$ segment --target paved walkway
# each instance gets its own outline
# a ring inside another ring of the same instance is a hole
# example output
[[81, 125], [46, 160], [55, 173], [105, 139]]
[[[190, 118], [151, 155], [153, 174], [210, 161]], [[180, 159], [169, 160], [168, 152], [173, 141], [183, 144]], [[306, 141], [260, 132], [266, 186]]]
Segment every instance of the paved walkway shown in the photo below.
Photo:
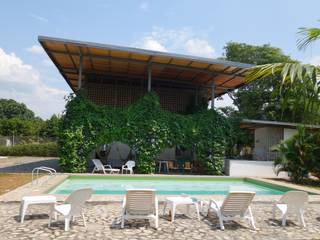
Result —
[[[202, 216], [200, 221], [196, 220], [195, 215], [189, 218], [181, 214], [181, 209], [174, 223], [169, 222], [166, 216], [161, 215], [160, 220], [159, 229], [155, 231], [153, 223], [149, 224], [143, 220], [126, 223], [125, 229], [120, 229], [119, 219], [120, 213], [120, 203], [98, 204], [88, 204], [85, 213], [87, 217], [87, 227], [82, 226], [81, 218], [77, 220], [71, 225], [71, 229], [68, 233], [63, 230], [63, 223], [62, 219], [48, 228], [48, 217], [45, 213], [47, 209], [43, 206], [31, 206], [29, 213], [33, 213], [36, 215], [27, 216], [24, 223], [20, 225], [18, 215], [19, 205], [16, 203], [0, 203], [0, 233], [1, 239], [116, 239], [140, 240], [153, 239], [189, 239], [193, 240], [208, 239], [219, 239], [223, 240], [234, 239], [291, 239], [320, 239], [320, 204], [309, 204], [305, 215], [307, 227], [303, 229], [296, 225], [297, 221], [294, 217], [288, 226], [284, 228], [280, 226], [280, 221], [272, 219], [271, 205], [264, 203], [255, 203], [252, 207], [256, 222], [259, 230], [255, 231], [251, 230], [247, 222], [243, 221], [225, 224], [226, 230], [222, 231], [217, 228], [217, 218], [213, 215], [206, 217]], [[160, 206], [160, 212], [162, 215], [162, 203]]]
[[6, 158], [0, 158], [0, 172], [6, 172], [17, 173], [26, 172], [30, 173], [35, 167], [44, 166], [50, 167], [55, 169], [58, 170], [59, 168], [59, 163], [57, 158], [49, 157], [10, 157]]

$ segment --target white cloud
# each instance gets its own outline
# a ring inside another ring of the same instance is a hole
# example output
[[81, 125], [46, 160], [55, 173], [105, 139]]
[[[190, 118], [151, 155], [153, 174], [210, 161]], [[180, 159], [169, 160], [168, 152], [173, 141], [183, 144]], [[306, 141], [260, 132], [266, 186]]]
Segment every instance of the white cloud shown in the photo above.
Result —
[[135, 44], [135, 46], [148, 49], [162, 51], [168, 51], [177, 52], [199, 56], [204, 57], [215, 57], [215, 49], [204, 36], [200, 36], [188, 28], [176, 29], [167, 29], [156, 27], [154, 27], [152, 31], [146, 34], [139, 42]]
[[22, 60], [13, 53], [9, 54], [0, 48], [0, 94], [1, 98], [11, 98], [24, 103], [38, 115], [41, 117], [46, 118], [50, 117], [54, 113], [60, 113], [64, 108], [64, 97], [68, 92], [48, 86], [41, 78], [41, 77], [37, 70], [30, 65], [25, 64]]
[[150, 36], [143, 38], [143, 42], [141, 47], [145, 49], [157, 51], [167, 52], [167, 49], [158, 41], [152, 37]]
[[139, 7], [140, 9], [141, 10], [145, 12], [147, 12], [149, 9], [149, 3], [147, 2], [142, 2]]
[[33, 54], [40, 54], [40, 55], [44, 54], [44, 51], [42, 47], [36, 44], [30, 47], [26, 48], [27, 51]]
[[208, 42], [208, 41], [196, 38], [194, 39], [189, 39], [186, 43], [186, 48], [189, 53], [193, 55], [201, 56], [206, 57], [211, 57], [211, 59], [214, 55], [214, 49]]
[[29, 13], [29, 16], [34, 19], [41, 22], [46, 23], [50, 22], [49, 21], [48, 19], [39, 15], [33, 13]]

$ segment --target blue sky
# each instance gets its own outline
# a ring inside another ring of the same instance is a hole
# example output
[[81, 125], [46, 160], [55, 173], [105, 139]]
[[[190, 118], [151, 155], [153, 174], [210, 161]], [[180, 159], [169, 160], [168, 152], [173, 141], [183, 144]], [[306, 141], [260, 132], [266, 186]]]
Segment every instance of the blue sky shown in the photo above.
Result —
[[[298, 60], [316, 64], [320, 63], [320, 48], [315, 45], [305, 52], [299, 52], [296, 47], [297, 31], [299, 27], [320, 26], [319, 19], [320, 0], [312, 0], [270, 0], [266, 1], [248, 0], [225, 0], [221, 1], [207, 0], [183, 0], [177, 1], [157, 0], [122, 0], [114, 1], [104, 0], [88, 1], [74, 0], [64, 1], [60, 0], [50, 1], [37, 0], [21, 1], [0, 1], [1, 12], [0, 17], [0, 98], [11, 98], [24, 102], [41, 117], [47, 118], [54, 113], [58, 113], [63, 110], [64, 102], [63, 96], [69, 93], [70, 89], [61, 76], [38, 45], [37, 36], [41, 35], [112, 44], [139, 47], [172, 52], [217, 58], [222, 55], [225, 43], [229, 41], [242, 42], [252, 44], [262, 44], [267, 43], [280, 48], [287, 54]], [[221, 104], [228, 104], [228, 100], [224, 100]]]

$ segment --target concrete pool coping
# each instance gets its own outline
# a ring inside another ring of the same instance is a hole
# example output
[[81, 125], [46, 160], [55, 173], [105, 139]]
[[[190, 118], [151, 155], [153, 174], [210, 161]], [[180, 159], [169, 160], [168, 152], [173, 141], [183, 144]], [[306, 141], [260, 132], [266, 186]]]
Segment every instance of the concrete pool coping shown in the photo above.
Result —
[[[106, 176], [111, 177], [118, 176], [124, 176], [132, 178], [139, 177], [160, 177], [193, 178], [191, 177], [200, 178], [204, 178], [221, 179], [225, 178], [234, 179], [239, 179], [244, 178], [250, 180], [257, 181], [266, 184], [276, 185], [282, 187], [305, 191], [316, 195], [309, 195], [309, 202], [320, 203], [320, 190], [309, 187], [296, 185], [295, 184], [263, 178], [251, 177], [237, 177], [219, 176], [197, 175], [146, 175], [142, 174], [128, 175], [115, 174], [111, 175], [91, 174], [62, 174], [64, 173], [53, 176], [43, 176], [38, 179], [38, 184], [30, 182], [11, 191], [0, 196], [0, 202], [5, 203], [13, 203], [20, 202], [23, 196], [43, 195], [48, 193], [52, 189], [65, 180], [70, 176], [90, 176], [101, 177]], [[118, 202], [123, 200], [123, 195], [104, 195], [94, 194], [88, 202], [99, 203]], [[272, 202], [278, 200], [282, 195], [256, 195], [253, 202]], [[221, 200], [226, 196], [222, 195], [191, 195], [199, 200], [203, 200], [214, 199]], [[68, 195], [55, 195], [58, 201], [64, 201]], [[160, 202], [164, 201], [169, 195], [157, 195]]]

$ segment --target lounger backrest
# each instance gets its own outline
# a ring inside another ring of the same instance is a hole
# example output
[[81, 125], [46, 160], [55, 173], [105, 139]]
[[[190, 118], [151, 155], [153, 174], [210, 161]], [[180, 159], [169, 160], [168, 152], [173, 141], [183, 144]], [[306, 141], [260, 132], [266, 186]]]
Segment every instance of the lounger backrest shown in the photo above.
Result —
[[252, 201], [255, 195], [255, 192], [246, 192], [240, 191], [238, 192], [230, 192], [226, 198], [225, 199], [221, 207], [221, 211], [224, 216], [243, 216], [246, 212]]
[[83, 188], [85, 189], [80, 189], [75, 191], [71, 193], [67, 199], [66, 198], [65, 203], [67, 203], [71, 204], [71, 208], [70, 215], [73, 216], [78, 215], [81, 213], [81, 209], [83, 208], [86, 201], [91, 197], [92, 193], [92, 189], [90, 188]]
[[128, 168], [132, 168], [135, 167], [135, 161], [129, 160], [129, 162], [128, 160], [126, 164], [125, 164]]
[[95, 166], [98, 171], [103, 171], [104, 169], [104, 167], [100, 159], [92, 159], [93, 162]]
[[131, 190], [127, 190], [126, 197], [126, 210], [129, 214], [134, 215], [146, 215], [153, 214], [155, 210], [155, 200], [156, 202], [155, 190], [151, 189], [133, 189]]
[[296, 211], [300, 209], [301, 208], [303, 208], [308, 201], [308, 195], [306, 192], [300, 191], [289, 191], [285, 193], [279, 201], [279, 203], [283, 203], [287, 204], [287, 211]]

